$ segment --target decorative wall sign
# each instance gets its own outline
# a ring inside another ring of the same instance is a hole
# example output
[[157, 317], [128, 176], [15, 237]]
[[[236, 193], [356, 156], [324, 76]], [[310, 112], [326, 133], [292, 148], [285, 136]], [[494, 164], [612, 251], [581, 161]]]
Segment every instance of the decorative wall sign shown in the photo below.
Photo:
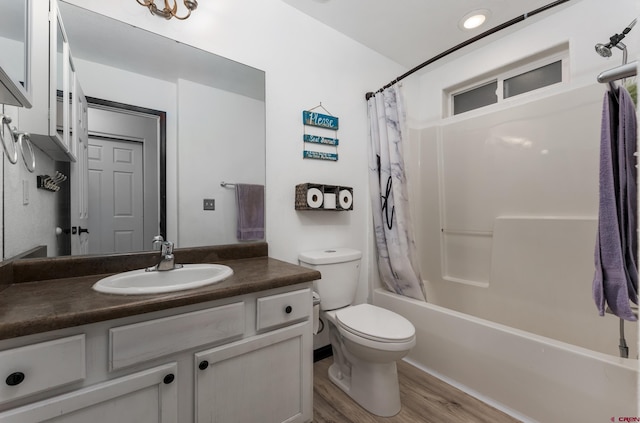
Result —
[[316, 159], [335, 161], [339, 160], [338, 159], [338, 154], [336, 153], [331, 153], [312, 151], [307, 150], [303, 150], [303, 158]]
[[303, 111], [303, 123], [306, 125], [320, 127], [335, 130], [339, 130], [339, 118], [329, 115], [322, 114], [315, 112], [311, 111], [312, 109], [308, 111]]
[[[332, 115], [321, 104], [309, 110], [304, 110], [302, 114], [304, 127], [303, 143], [310, 143], [318, 146], [335, 147], [335, 152], [321, 151], [314, 151], [303, 148], [303, 158], [308, 159], [314, 159], [334, 161], [338, 161], [337, 147], [339, 143], [337, 136], [337, 131], [339, 127], [339, 118]], [[307, 127], [315, 127], [319, 131], [333, 131], [333, 137], [329, 137], [317, 134], [306, 134]], [[316, 112], [313, 110], [321, 108], [326, 114]]]
[[340, 141], [336, 138], [331, 138], [314, 135], [307, 134], [303, 134], [303, 141], [305, 142], [321, 144], [329, 145], [338, 146], [339, 142]]

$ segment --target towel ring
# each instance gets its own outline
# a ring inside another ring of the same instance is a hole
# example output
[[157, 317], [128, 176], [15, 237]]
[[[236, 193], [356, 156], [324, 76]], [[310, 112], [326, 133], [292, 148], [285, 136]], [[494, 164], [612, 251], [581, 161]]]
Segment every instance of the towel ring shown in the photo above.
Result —
[[[15, 139], [14, 130], [9, 126], [12, 120], [10, 117], [0, 113], [0, 140], [2, 144], [5, 153], [8, 159], [11, 164], [16, 164], [18, 160], [18, 152], [17, 147], [15, 144]], [[2, 135], [2, 130], [5, 126], [10, 136], [9, 141], [13, 148], [11, 153], [7, 144], [6, 137]]]
[[[30, 140], [30, 134], [25, 132], [15, 132], [14, 134], [20, 147], [23, 161], [27, 169], [32, 174], [35, 170], [36, 165], [35, 160], [35, 156], [31, 141]], [[27, 146], [30, 158], [31, 159], [27, 160], [27, 155], [25, 152], [25, 143]]]

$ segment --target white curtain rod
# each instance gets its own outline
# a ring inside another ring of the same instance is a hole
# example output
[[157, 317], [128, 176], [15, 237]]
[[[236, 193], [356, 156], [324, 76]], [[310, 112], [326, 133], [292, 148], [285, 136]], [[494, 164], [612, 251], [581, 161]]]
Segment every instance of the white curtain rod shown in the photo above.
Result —
[[597, 77], [597, 81], [601, 83], [606, 83], [625, 78], [635, 76], [637, 75], [637, 61], [633, 61], [633, 62], [610, 69], [606, 71], [601, 72]]

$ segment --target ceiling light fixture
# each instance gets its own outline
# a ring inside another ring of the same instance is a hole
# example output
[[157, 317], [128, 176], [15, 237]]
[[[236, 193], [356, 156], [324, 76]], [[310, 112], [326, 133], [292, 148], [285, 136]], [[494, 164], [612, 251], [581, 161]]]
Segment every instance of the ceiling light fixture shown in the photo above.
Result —
[[155, 0], [136, 0], [139, 4], [148, 8], [151, 14], [162, 17], [168, 20], [174, 17], [179, 20], [183, 20], [187, 19], [190, 15], [192, 11], [196, 9], [198, 4], [196, 0], [184, 0], [183, 2], [187, 10], [186, 15], [181, 17], [177, 15], [177, 0], [173, 0], [173, 7], [170, 6], [170, 0], [164, 0], [164, 8], [160, 9], [155, 5]]
[[482, 25], [489, 18], [490, 12], [485, 9], [475, 10], [464, 15], [459, 22], [459, 27], [464, 30], [468, 30], [476, 28]]

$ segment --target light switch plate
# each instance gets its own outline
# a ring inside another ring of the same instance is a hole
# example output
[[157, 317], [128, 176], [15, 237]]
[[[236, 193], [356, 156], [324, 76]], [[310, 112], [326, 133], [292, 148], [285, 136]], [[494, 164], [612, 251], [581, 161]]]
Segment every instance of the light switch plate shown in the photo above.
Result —
[[203, 199], [203, 210], [215, 210], [215, 199]]
[[23, 194], [23, 205], [28, 205], [29, 203], [29, 185], [28, 180], [22, 180]]

